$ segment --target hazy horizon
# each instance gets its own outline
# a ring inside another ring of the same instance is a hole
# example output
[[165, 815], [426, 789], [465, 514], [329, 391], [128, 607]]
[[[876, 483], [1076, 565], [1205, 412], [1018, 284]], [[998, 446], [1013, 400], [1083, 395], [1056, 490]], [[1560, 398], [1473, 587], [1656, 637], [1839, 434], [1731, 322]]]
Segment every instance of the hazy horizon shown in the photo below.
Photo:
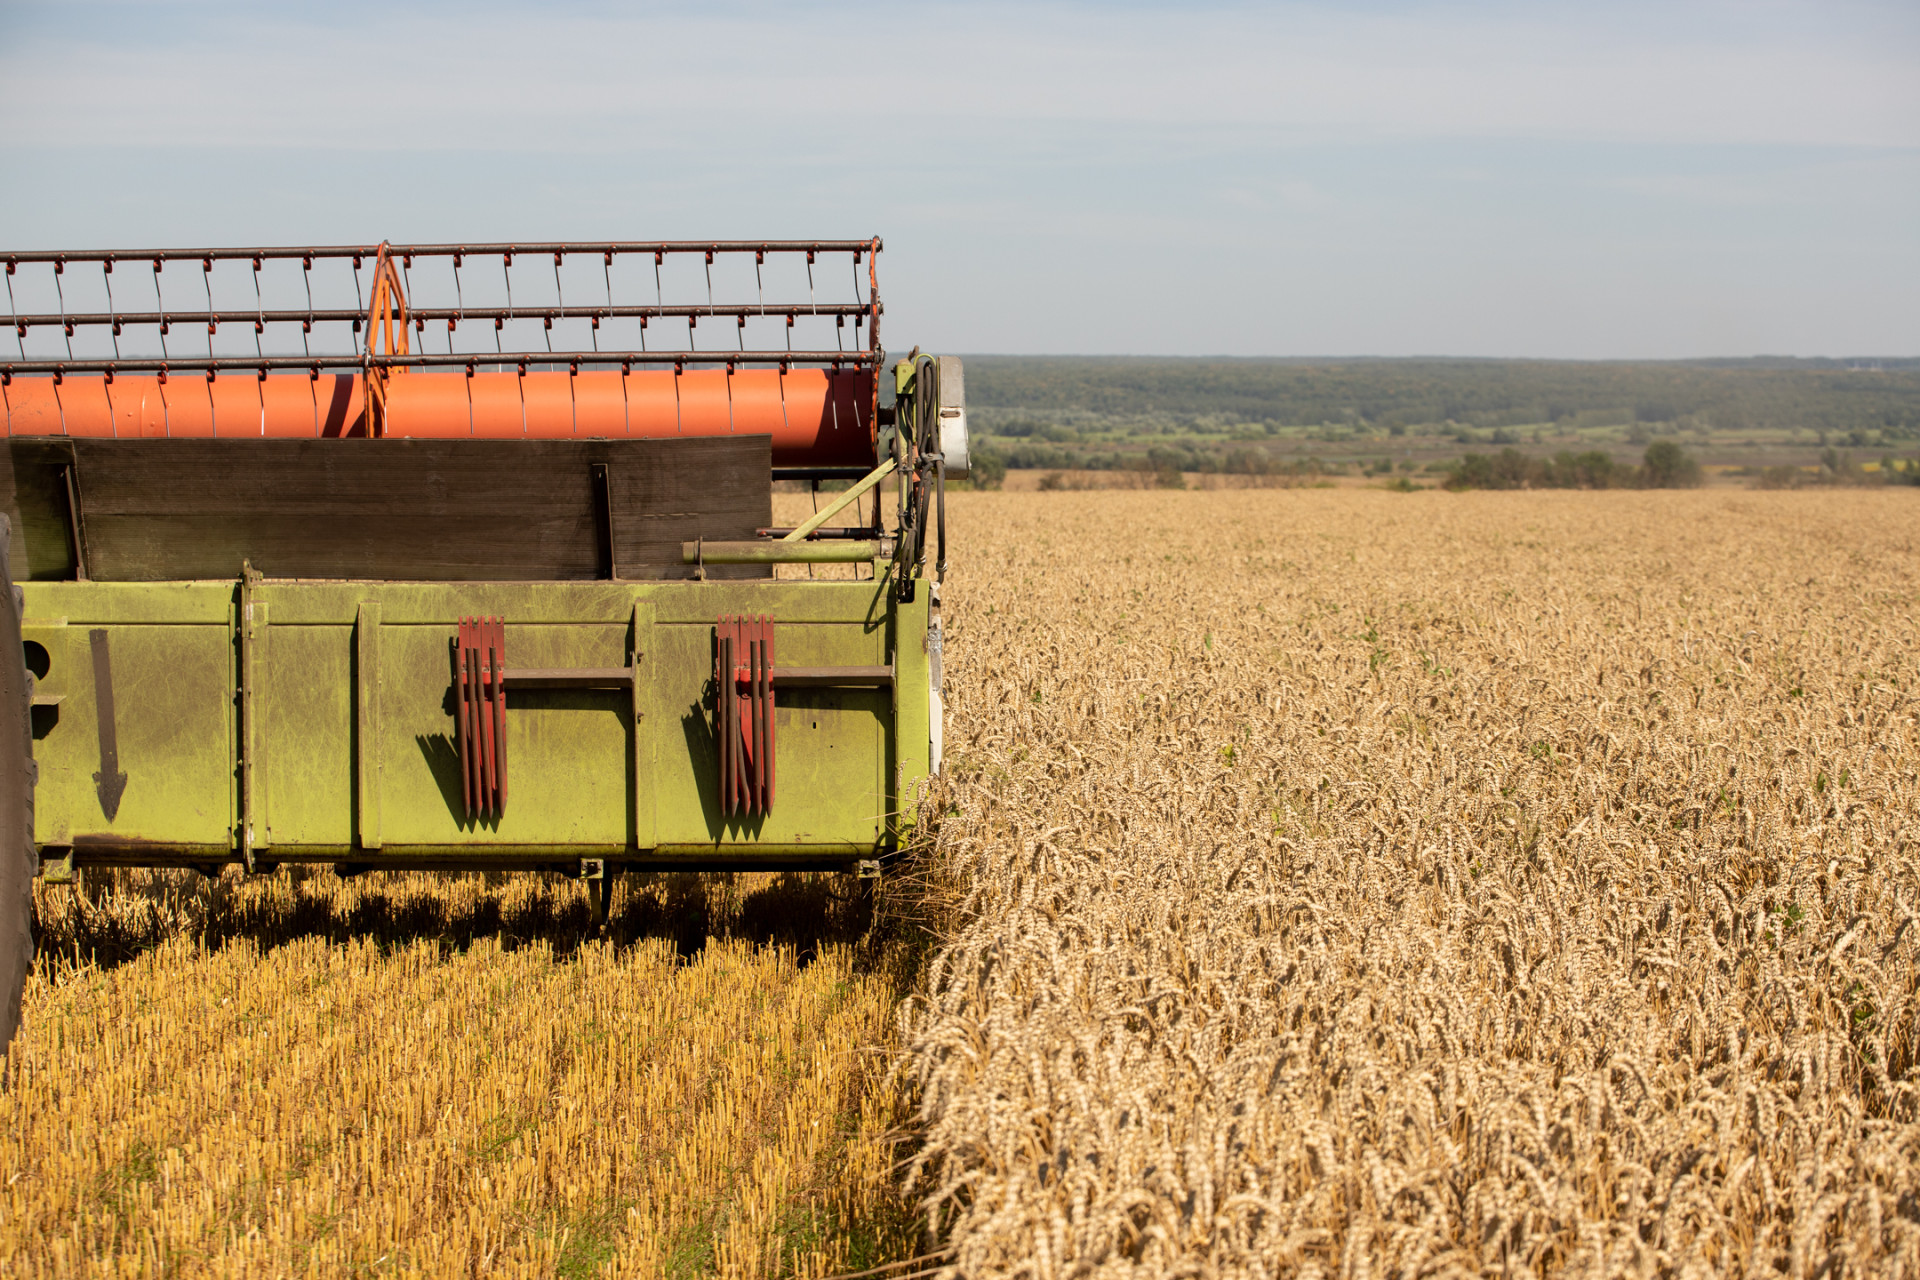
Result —
[[0, 4], [0, 107], [6, 114], [0, 246], [23, 249], [242, 243], [881, 236], [887, 345], [981, 352], [1305, 358], [1715, 359], [1758, 355], [1873, 360], [1920, 346], [1920, 8], [1898, 3], [1448, 3], [877, 5], [553, 6], [542, 10], [437, 3], [292, 11], [208, 2]]
[[1772, 361], [1787, 364], [1840, 365], [1885, 363], [1897, 365], [1920, 364], [1920, 354], [1857, 354], [1833, 356], [1796, 356], [1774, 353], [1729, 356], [1611, 357], [1476, 355], [1419, 352], [1403, 354], [1333, 353], [1307, 355], [1279, 353], [1241, 354], [1198, 352], [1189, 353], [1139, 352], [1059, 352], [955, 351], [958, 356], [973, 359], [1257, 361], [1305, 363], [1365, 362], [1369, 361], [1452, 362], [1698, 364], [1765, 364]]

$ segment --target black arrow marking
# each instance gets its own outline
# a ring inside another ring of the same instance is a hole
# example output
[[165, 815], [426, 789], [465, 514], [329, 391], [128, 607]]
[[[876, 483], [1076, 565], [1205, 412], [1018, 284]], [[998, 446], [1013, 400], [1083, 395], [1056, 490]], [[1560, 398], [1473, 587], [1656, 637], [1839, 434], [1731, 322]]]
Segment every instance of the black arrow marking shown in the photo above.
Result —
[[108, 823], [114, 822], [129, 777], [119, 769], [113, 693], [107, 631], [96, 629], [89, 632], [95, 679], [96, 718], [98, 726], [100, 771], [93, 775], [100, 804]]

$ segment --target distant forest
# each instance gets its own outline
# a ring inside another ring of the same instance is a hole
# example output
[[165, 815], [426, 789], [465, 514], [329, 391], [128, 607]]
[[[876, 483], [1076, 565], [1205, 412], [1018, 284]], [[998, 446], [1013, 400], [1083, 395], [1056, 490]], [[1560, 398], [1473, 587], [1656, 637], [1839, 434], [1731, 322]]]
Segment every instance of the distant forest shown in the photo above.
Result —
[[1886, 442], [1920, 439], [1920, 358], [1845, 361], [1776, 359], [1651, 362], [1597, 362], [1442, 359], [1279, 359], [967, 356], [968, 404], [983, 410], [986, 429], [1008, 436], [1036, 434], [1043, 423], [1086, 417], [1180, 426], [1343, 427], [1394, 434], [1450, 425], [1493, 430], [1551, 423], [1574, 428], [1624, 424], [1675, 424], [1679, 429], [1718, 433], [1768, 431], [1871, 434]]

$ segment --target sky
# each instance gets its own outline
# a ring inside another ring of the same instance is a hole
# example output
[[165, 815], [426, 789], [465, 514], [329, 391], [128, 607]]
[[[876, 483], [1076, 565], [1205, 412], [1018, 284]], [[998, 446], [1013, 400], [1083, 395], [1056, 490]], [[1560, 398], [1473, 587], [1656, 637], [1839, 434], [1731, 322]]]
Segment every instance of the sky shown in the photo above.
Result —
[[496, 4], [0, 3], [0, 249], [460, 240], [881, 237], [887, 344], [962, 352], [1288, 356], [1440, 355], [1582, 358], [1920, 355], [1920, 3], [1777, 2], [1198, 4]]

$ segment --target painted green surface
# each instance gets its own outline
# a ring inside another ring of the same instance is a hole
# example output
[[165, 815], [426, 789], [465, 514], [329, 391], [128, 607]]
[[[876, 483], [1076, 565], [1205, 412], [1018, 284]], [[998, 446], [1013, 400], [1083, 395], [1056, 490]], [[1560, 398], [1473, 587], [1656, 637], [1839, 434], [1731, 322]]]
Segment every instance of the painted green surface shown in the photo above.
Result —
[[891, 544], [875, 540], [835, 541], [805, 542], [715, 542], [683, 544], [683, 563], [692, 565], [703, 561], [710, 564], [769, 564], [798, 563], [813, 564], [854, 563], [886, 558], [891, 552]]
[[[545, 863], [584, 856], [808, 862], [870, 856], [898, 838], [900, 801], [918, 796], [928, 764], [927, 591], [896, 607], [876, 582], [426, 584], [257, 582], [237, 583], [26, 583], [26, 639], [45, 648], [48, 668], [38, 691], [61, 702], [37, 713], [37, 839], [46, 846], [79, 845], [82, 861], [176, 861], [237, 855], [248, 811], [259, 861], [482, 857]], [[897, 688], [793, 688], [778, 693], [776, 803], [764, 818], [723, 820], [718, 810], [713, 696], [713, 623], [730, 612], [772, 616], [778, 667], [897, 666]], [[503, 816], [475, 821], [464, 814], [453, 717], [452, 645], [461, 615], [504, 616], [509, 668], [635, 667], [634, 690], [512, 690], [507, 707], [508, 799]], [[120, 763], [130, 780], [116, 816], [108, 821], [95, 786], [100, 744], [88, 633], [98, 627], [109, 634]], [[251, 633], [241, 626], [243, 594], [255, 618]]]
[[897, 605], [894, 614], [896, 682], [898, 694], [893, 710], [898, 748], [893, 762], [895, 810], [910, 821], [924, 795], [925, 781], [930, 772], [929, 691], [931, 671], [928, 647], [930, 590], [922, 581], [912, 602]]
[[129, 780], [113, 823], [106, 821], [93, 777], [100, 767], [95, 685], [87, 624], [40, 625], [32, 602], [43, 586], [27, 584], [28, 615], [22, 642], [44, 648], [49, 666], [35, 693], [61, 697], [59, 704], [34, 710], [35, 754], [39, 769], [35, 809], [37, 842], [56, 845], [89, 835], [224, 846], [230, 841], [234, 803], [232, 643], [227, 626], [107, 627], [114, 675], [118, 759]]

